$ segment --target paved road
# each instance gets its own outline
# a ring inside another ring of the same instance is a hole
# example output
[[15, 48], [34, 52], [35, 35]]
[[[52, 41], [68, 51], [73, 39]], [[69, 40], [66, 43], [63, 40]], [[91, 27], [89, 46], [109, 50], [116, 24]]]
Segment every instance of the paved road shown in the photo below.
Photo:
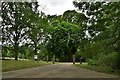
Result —
[[68, 63], [61, 63], [59, 64], [49, 65], [37, 67], [36, 68], [32, 68], [19, 70], [14, 71], [4, 72], [2, 76], [4, 77], [2, 78], [114, 78], [118, 77], [114, 75], [110, 75], [94, 71], [86, 69], [80, 68], [77, 67], [72, 64]]

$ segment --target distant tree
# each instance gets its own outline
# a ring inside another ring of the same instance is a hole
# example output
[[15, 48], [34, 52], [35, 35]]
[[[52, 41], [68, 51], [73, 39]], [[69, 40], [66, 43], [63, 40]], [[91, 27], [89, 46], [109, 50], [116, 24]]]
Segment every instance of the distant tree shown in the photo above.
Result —
[[32, 16], [34, 16], [32, 17], [36, 20], [35, 21], [31, 21], [31, 27], [30, 25], [29, 29], [27, 33], [28, 37], [30, 40], [30, 44], [32, 44], [34, 51], [34, 55], [38, 55], [37, 51], [38, 51], [40, 45], [42, 45], [43, 41], [44, 43], [46, 32], [46, 28], [49, 26], [48, 21], [44, 13], [41, 12], [39, 15], [34, 15], [36, 16], [30, 15]]
[[87, 21], [87, 17], [82, 13], [78, 13], [77, 11], [73, 10], [68, 10], [64, 12], [62, 17], [64, 21], [74, 24], [75, 24], [82, 27], [82, 23], [83, 24]]
[[84, 50], [83, 47], [84, 49], [84, 44], [87, 44], [88, 41], [89, 43], [88, 38], [88, 34], [85, 33], [89, 30], [88, 29], [87, 22], [89, 18], [85, 17], [87, 16], [81, 12], [78, 12], [74, 10], [68, 10], [64, 12], [62, 18], [64, 21], [77, 25], [81, 27], [80, 32], [81, 38], [80, 36], [80, 41], [81, 45], [80, 43], [80, 48], [83, 48], [80, 50], [84, 51]]
[[47, 50], [52, 52], [49, 53], [54, 54], [56, 54], [57, 58], [58, 57], [66, 58], [66, 60], [72, 60], [72, 54], [75, 54], [77, 50], [79, 44], [80, 46], [83, 41], [84, 41], [86, 33], [85, 34], [86, 21], [87, 19], [85, 15], [81, 13], [79, 13], [74, 10], [70, 10], [66, 11], [62, 14], [64, 15], [51, 15], [53, 16], [48, 15], [48, 21], [50, 25], [51, 28], [49, 30], [49, 38], [47, 42]]
[[68, 58], [65, 60], [71, 60], [71, 59], [73, 53], [74, 55], [77, 50], [77, 46], [79, 45], [80, 39], [80, 27], [76, 25], [66, 22], [62, 21], [64, 22], [61, 22], [57, 21], [53, 22], [54, 25], [52, 30], [50, 36], [49, 40], [46, 46], [47, 46], [47, 51], [48, 49], [51, 53], [56, 55], [56, 56], [60, 58], [64, 57]]

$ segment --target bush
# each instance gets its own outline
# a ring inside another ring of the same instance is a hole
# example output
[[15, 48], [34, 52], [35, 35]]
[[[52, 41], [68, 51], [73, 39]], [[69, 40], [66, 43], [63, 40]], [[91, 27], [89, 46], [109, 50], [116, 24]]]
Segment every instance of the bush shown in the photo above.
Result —
[[114, 69], [118, 69], [119, 68], [118, 64], [119, 64], [118, 58], [118, 54], [114, 52], [113, 53], [105, 55], [100, 55], [97, 62], [97, 65], [102, 66], [109, 66]]
[[87, 60], [89, 66], [90, 65], [96, 65], [97, 61], [93, 59], [88, 58], [90, 59]]

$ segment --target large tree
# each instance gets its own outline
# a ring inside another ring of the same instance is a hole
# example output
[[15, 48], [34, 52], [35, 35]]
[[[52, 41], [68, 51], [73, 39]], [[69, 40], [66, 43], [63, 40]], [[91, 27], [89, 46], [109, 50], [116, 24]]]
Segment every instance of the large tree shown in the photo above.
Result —
[[2, 5], [2, 14], [1, 12], [2, 18], [2, 24], [3, 40], [2, 38], [4, 46], [6, 45], [7, 46], [13, 46], [14, 50], [13, 49], [14, 53], [13, 53], [16, 61], [18, 58], [18, 56], [19, 46], [25, 41], [26, 35], [25, 35], [28, 30], [29, 25], [30, 27], [29, 19], [30, 21], [30, 17], [27, 16], [32, 14], [30, 13], [34, 11], [33, 10], [32, 5], [36, 3], [20, 2], [3, 2]]
[[[84, 39], [86, 34], [85, 35], [84, 27], [85, 29], [85, 24], [87, 19], [85, 15], [81, 13], [79, 13], [74, 10], [69, 10], [67, 11], [66, 11], [62, 14], [64, 15], [51, 15], [53, 16], [48, 15], [48, 21], [50, 25], [49, 34], [49, 40], [47, 42], [47, 50], [51, 52], [53, 56], [54, 53], [57, 57], [58, 57], [62, 59], [63, 58], [67, 60], [68, 61], [72, 61], [72, 55], [76, 53], [78, 46]], [[83, 26], [84, 28], [82, 28]]]
[[79, 46], [80, 38], [80, 27], [76, 25], [66, 22], [62, 21], [63, 22], [56, 21], [54, 23], [53, 21], [54, 27], [53, 26], [52, 31], [50, 35], [50, 38], [47, 44], [47, 50], [48, 50], [53, 54], [51, 55], [55, 54], [57, 57], [63, 59], [61, 58], [66, 58], [67, 61], [70, 60], [68, 61], [72, 60], [72, 55], [75, 54], [76, 50], [77, 51], [78, 44]]
[[49, 26], [48, 21], [44, 13], [41, 12], [39, 15], [36, 15], [32, 17], [37, 21], [31, 21], [31, 26], [30, 26], [27, 34], [29, 39], [30, 39], [30, 43], [34, 49], [34, 55], [38, 55], [38, 50], [40, 50], [39, 46], [42, 45], [43, 41], [44, 43], [46, 32], [46, 28]]

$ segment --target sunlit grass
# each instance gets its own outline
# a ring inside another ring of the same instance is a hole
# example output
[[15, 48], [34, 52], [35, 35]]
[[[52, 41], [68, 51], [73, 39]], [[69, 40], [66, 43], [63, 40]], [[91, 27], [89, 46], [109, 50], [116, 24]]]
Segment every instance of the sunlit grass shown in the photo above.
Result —
[[29, 61], [23, 60], [17, 60], [19, 61], [11, 60], [2, 60], [2, 70], [3, 72], [8, 71], [16, 70], [20, 69], [29, 68], [40, 66], [51, 64], [52, 64], [52, 62], [48, 62], [48, 63], [45, 61], [37, 61], [27, 60]]

